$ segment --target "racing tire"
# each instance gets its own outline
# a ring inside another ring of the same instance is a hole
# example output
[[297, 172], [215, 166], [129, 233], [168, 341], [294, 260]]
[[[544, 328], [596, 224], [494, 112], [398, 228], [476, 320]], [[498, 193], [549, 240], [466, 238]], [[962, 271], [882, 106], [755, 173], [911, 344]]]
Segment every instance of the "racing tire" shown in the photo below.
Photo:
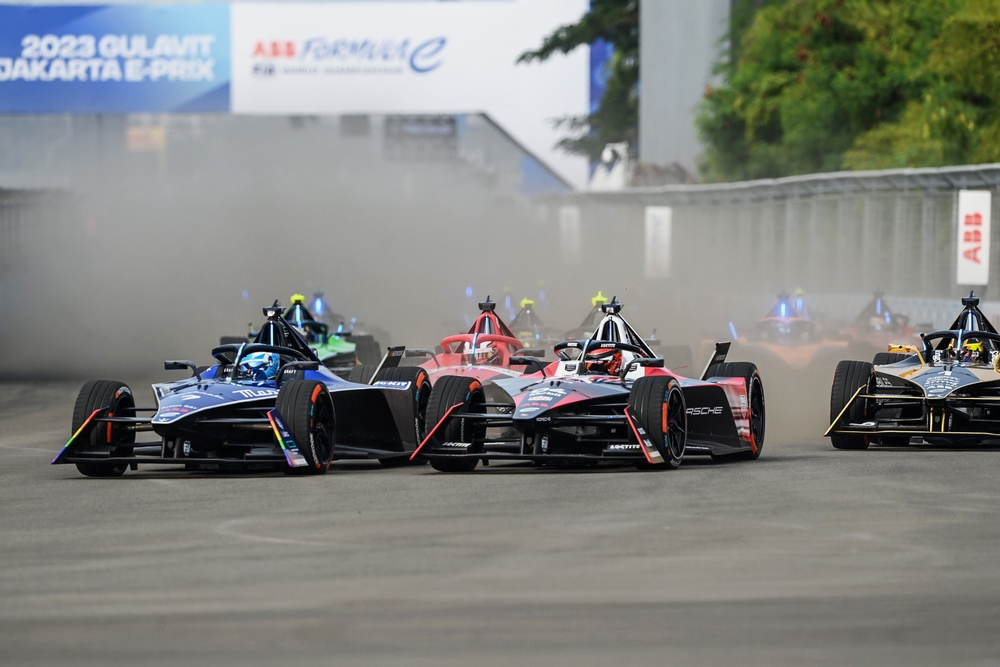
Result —
[[750, 434], [753, 445], [749, 451], [738, 452], [734, 454], [712, 455], [713, 460], [756, 460], [760, 457], [764, 443], [766, 420], [766, 413], [765, 396], [761, 379], [756, 365], [749, 362], [729, 362], [714, 365], [709, 368], [708, 377], [738, 377], [744, 379], [748, 394], [748, 401], [750, 428]]
[[[375, 381], [410, 382], [408, 389], [413, 400], [415, 441], [417, 445], [424, 440], [426, 432], [426, 418], [428, 405], [432, 388], [428, 373], [423, 368], [412, 366], [383, 369], [378, 374]], [[422, 456], [411, 462], [408, 454], [403, 456], [378, 459], [382, 465], [388, 467], [396, 467], [408, 465], [424, 465], [427, 461]]]
[[220, 345], [225, 345], [234, 344], [238, 345], [248, 342], [248, 338], [244, 336], [221, 336], [220, 339]]
[[373, 364], [360, 364], [353, 367], [348, 374], [347, 379], [349, 382], [361, 384], [369, 384], [373, 377], [377, 368], [377, 363]]
[[[873, 376], [873, 364], [866, 362], [845, 360], [838, 363], [835, 372], [831, 391], [830, 418], [831, 425], [840, 416], [845, 407], [861, 386], [870, 384]], [[869, 438], [864, 435], [831, 435], [831, 443], [834, 448], [845, 450], [863, 450], [869, 448]], [[848, 423], [857, 423], [863, 421], [866, 415], [866, 401], [856, 401], [844, 412], [843, 417]]]
[[893, 364], [912, 356], [912, 354], [906, 353], [879, 352], [875, 354], [872, 363], [873, 366]]
[[336, 418], [333, 402], [326, 385], [321, 382], [312, 380], [290, 380], [282, 384], [276, 399], [276, 409], [286, 424], [308, 465], [304, 467], [294, 468], [286, 465], [283, 470], [287, 474], [325, 474], [334, 456]]
[[[486, 413], [485, 392], [481, 383], [477, 379], [460, 376], [445, 376], [438, 379], [430, 395], [426, 412], [426, 422], [429, 429], [434, 428], [454, 405], [461, 405], [456, 410], [473, 413]], [[463, 420], [451, 420], [436, 431], [427, 445], [432, 450], [441, 443], [450, 442], [474, 443], [476, 438], [484, 438], [486, 429], [483, 423]], [[434, 469], [443, 472], [470, 472], [476, 468], [479, 462], [479, 458], [431, 458], [430, 463]]]
[[675, 378], [667, 376], [653, 376], [637, 378], [631, 389], [629, 396], [629, 411], [637, 416], [644, 426], [650, 439], [655, 442], [662, 442], [668, 454], [663, 463], [655, 464], [643, 461], [636, 464], [636, 468], [643, 470], [670, 470], [678, 468], [683, 460], [687, 437], [687, 421], [686, 402], [680, 384]]
[[[113, 416], [136, 406], [129, 386], [119, 381], [101, 380], [86, 382], [79, 393], [74, 408], [71, 426], [71, 434], [75, 434], [94, 411], [110, 406], [109, 415]], [[116, 424], [111, 424], [101, 428], [93, 427], [90, 436], [90, 444], [94, 446], [105, 445], [110, 446], [112, 451], [122, 445], [128, 445], [135, 442], [135, 432], [127, 430]], [[75, 464], [80, 473], [89, 477], [117, 477], [123, 475], [128, 467], [128, 463], [92, 462], [79, 462]]]
[[360, 364], [372, 364], [377, 365], [381, 359], [381, 348], [378, 342], [370, 335], [361, 335], [350, 338], [356, 347], [356, 353]]

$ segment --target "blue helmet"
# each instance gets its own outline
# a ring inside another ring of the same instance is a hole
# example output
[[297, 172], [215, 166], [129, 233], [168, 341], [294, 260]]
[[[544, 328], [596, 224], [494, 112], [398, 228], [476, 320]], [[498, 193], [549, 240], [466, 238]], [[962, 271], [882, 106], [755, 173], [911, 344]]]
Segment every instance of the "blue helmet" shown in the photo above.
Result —
[[267, 380], [274, 379], [278, 373], [280, 362], [280, 358], [278, 354], [267, 352], [257, 352], [246, 355], [240, 362], [240, 370], [241, 372], [253, 375], [256, 380]]

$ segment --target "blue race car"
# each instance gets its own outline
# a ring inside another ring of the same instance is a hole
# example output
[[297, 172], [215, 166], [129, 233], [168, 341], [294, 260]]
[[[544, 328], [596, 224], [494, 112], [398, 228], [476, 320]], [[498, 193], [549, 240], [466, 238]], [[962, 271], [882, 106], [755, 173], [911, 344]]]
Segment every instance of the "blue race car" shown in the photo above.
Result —
[[[388, 466], [406, 464], [424, 435], [424, 418], [431, 385], [426, 371], [418, 367], [399, 367], [405, 348], [390, 348], [368, 385], [342, 380], [322, 364], [303, 337], [284, 318], [278, 301], [264, 309], [266, 321], [252, 343], [221, 345], [211, 351], [218, 364], [200, 369], [191, 361], [166, 361], [166, 370], [191, 369], [193, 375], [188, 379], [153, 385], [157, 407], [137, 407], [130, 387], [118, 381], [98, 380], [85, 383], [76, 401], [72, 422], [72, 436], [52, 464], [75, 464], [82, 475], [113, 478], [140, 464], [180, 464], [189, 469], [247, 468], [280, 468], [290, 474], [324, 474], [334, 458], [374, 458]], [[154, 432], [158, 441], [136, 442], [138, 432]]]

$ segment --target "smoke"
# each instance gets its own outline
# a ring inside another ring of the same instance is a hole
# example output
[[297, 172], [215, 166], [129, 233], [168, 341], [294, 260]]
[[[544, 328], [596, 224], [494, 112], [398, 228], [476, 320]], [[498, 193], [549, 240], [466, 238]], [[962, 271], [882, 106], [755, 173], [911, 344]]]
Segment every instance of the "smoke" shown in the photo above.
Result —
[[[366, 326], [389, 331], [392, 343], [431, 348], [444, 335], [464, 330], [477, 302], [489, 295], [504, 308], [507, 295], [514, 311], [524, 295], [536, 299], [536, 310], [546, 325], [564, 331], [579, 325], [598, 290], [625, 303], [624, 314], [641, 334], [692, 347], [693, 365], [682, 372], [695, 376], [702, 370], [712, 342], [731, 338], [729, 321], [741, 327], [764, 314], [778, 290], [792, 288], [756, 265], [753, 280], [738, 280], [746, 257], [720, 252], [717, 239], [691, 233], [692, 223], [675, 223], [675, 265], [669, 281], [644, 280], [641, 211], [618, 208], [585, 210], [580, 261], [564, 261], [557, 199], [527, 199], [519, 195], [518, 174], [486, 170], [469, 161], [405, 162], [385, 160], [378, 137], [342, 136], [337, 119], [226, 117], [171, 118], [164, 152], [130, 152], [125, 145], [126, 118], [75, 119], [77, 141], [61, 139], [58, 155], [71, 190], [21, 242], [23, 262], [2, 281], [6, 316], [1, 324], [5, 377], [162, 377], [162, 359], [183, 358], [206, 364], [220, 336], [242, 334], [262, 320], [261, 307], [299, 292], [323, 291], [331, 309]], [[769, 442], [820, 435], [825, 424], [833, 366], [826, 362], [799, 370], [747, 355], [737, 346], [730, 357], [759, 363], [769, 404]], [[97, 123], [98, 131], [82, 132], [86, 122]]]

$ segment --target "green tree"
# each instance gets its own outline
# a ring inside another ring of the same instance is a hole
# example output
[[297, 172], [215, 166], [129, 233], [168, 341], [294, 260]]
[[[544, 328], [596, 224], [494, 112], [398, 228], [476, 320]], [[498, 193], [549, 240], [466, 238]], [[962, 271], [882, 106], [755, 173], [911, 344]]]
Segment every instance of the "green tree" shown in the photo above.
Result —
[[614, 54], [608, 65], [608, 78], [605, 91], [598, 108], [590, 115], [558, 119], [558, 124], [571, 132], [571, 136], [561, 140], [557, 145], [567, 152], [584, 155], [597, 161], [606, 143], [626, 141], [635, 149], [637, 138], [638, 114], [637, 86], [639, 77], [639, 0], [592, 0], [590, 10], [576, 23], [560, 27], [545, 38], [537, 50], [525, 52], [519, 57], [518, 62], [544, 61], [556, 53], [567, 53], [602, 39], [614, 46]]
[[961, 5], [961, 0], [911, 0], [902, 3], [879, 0], [788, 0], [763, 7], [721, 59], [717, 71], [724, 80], [720, 87], [706, 90], [697, 122], [706, 148], [701, 169], [708, 180], [734, 180], [836, 170], [845, 167], [845, 155], [863, 135], [884, 124], [898, 122], [907, 113], [910, 102], [922, 98], [935, 79], [928, 65], [939, 31]]
[[928, 82], [922, 95], [909, 101], [899, 120], [879, 125], [858, 137], [854, 147], [844, 155], [844, 166], [851, 169], [940, 166], [1000, 161], [1000, 0], [965, 0], [961, 9], [943, 22], [922, 75]]

